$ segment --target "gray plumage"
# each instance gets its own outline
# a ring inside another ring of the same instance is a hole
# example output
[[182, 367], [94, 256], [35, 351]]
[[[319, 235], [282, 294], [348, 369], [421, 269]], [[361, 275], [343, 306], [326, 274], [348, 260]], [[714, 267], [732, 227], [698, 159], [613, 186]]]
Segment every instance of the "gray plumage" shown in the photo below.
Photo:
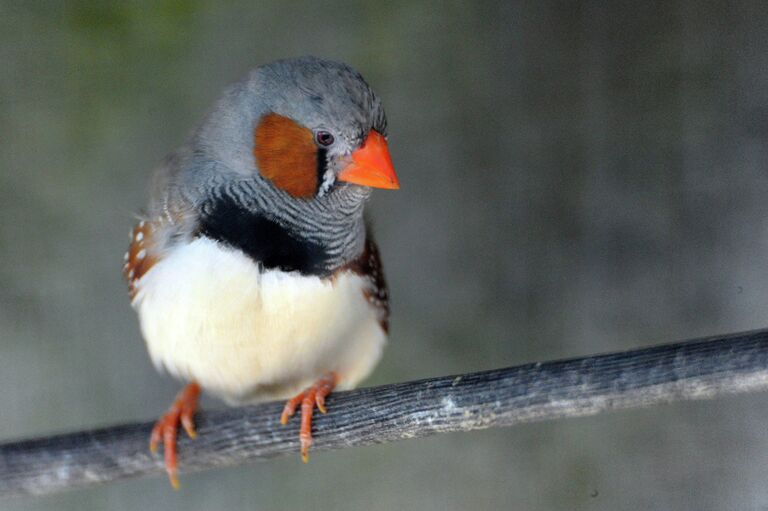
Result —
[[310, 199], [292, 197], [260, 175], [253, 153], [254, 129], [260, 118], [267, 113], [274, 113], [287, 117], [312, 130], [328, 130], [335, 136], [335, 142], [327, 151], [329, 170], [339, 172], [349, 155], [362, 144], [371, 128], [386, 136], [386, 118], [380, 101], [359, 73], [345, 64], [313, 57], [277, 61], [257, 68], [227, 89], [186, 143], [171, 155], [155, 175], [148, 213], [148, 218], [163, 218], [162, 228], [156, 234], [157, 249], [163, 251], [181, 241], [188, 241], [194, 232], [199, 218], [214, 199], [226, 197], [249, 211], [264, 213], [298, 237], [320, 244], [326, 248], [329, 255], [328, 267], [338, 267], [352, 260], [362, 252], [365, 241], [363, 205], [370, 193], [370, 188], [344, 183], [334, 183], [329, 193]]

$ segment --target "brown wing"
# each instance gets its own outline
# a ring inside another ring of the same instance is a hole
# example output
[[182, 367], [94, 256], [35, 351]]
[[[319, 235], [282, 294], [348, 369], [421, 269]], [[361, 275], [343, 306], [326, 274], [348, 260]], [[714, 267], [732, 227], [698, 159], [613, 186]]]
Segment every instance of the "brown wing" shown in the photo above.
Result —
[[360, 257], [353, 261], [343, 268], [361, 276], [365, 277], [369, 285], [364, 291], [364, 295], [367, 300], [377, 311], [380, 323], [384, 331], [388, 333], [389, 327], [389, 294], [381, 263], [379, 251], [375, 241], [369, 237], [364, 250]]
[[147, 221], [140, 221], [133, 229], [131, 233], [131, 243], [124, 257], [123, 275], [128, 283], [130, 297], [132, 300], [137, 291], [136, 284], [141, 277], [157, 262], [157, 258], [153, 252], [153, 236], [154, 228], [152, 223]]

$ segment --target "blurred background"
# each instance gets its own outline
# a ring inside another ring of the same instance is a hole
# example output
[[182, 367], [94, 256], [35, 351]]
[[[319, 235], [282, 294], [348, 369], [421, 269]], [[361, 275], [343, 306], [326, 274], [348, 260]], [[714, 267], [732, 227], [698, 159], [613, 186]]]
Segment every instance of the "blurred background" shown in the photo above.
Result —
[[[375, 194], [371, 204], [393, 298], [392, 339], [370, 385], [626, 349], [689, 338], [768, 326], [768, 3], [760, 1], [531, 2], [255, 2], [9, 2], [0, 2], [0, 441], [157, 417], [169, 404], [180, 385], [153, 371], [119, 272], [134, 213], [144, 206], [151, 169], [184, 139], [223, 88], [256, 65], [282, 57], [312, 54], [343, 60], [360, 70], [384, 101], [390, 124], [390, 146], [403, 189]], [[297, 457], [182, 477], [182, 492], [173, 492], [164, 477], [121, 482], [93, 490], [0, 503], [2, 510], [415, 509], [506, 509], [599, 510], [632, 509], [765, 510], [768, 502], [768, 394], [755, 394], [479, 432], [457, 434], [315, 455], [307, 467]]]

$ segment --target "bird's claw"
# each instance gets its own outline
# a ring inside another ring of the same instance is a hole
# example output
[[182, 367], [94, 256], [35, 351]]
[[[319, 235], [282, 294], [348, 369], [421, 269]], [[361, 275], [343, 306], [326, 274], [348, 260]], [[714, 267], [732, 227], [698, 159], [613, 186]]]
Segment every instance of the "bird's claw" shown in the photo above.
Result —
[[177, 474], [177, 443], [178, 429], [180, 424], [192, 440], [197, 437], [193, 419], [197, 406], [197, 402], [200, 392], [200, 387], [195, 383], [190, 383], [178, 395], [173, 404], [169, 409], [156, 423], [151, 432], [149, 448], [152, 453], [156, 453], [161, 439], [163, 443], [165, 466], [171, 486], [175, 489], [179, 489], [179, 482]]
[[299, 404], [301, 405], [300, 449], [302, 461], [307, 464], [309, 458], [307, 454], [312, 443], [312, 438], [311, 429], [313, 412], [315, 407], [322, 413], [326, 415], [325, 399], [332, 391], [338, 381], [338, 377], [335, 373], [331, 372], [325, 375], [314, 384], [287, 401], [280, 418], [281, 424], [285, 425], [294, 414]]

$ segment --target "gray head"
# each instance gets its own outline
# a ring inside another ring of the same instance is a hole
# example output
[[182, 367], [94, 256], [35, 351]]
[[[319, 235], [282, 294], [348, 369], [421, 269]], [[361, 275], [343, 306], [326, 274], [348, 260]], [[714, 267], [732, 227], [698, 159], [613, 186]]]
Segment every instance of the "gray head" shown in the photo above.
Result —
[[162, 198], [157, 204], [164, 213], [176, 209], [197, 211], [202, 223], [227, 208], [270, 219], [284, 228], [290, 236], [318, 244], [329, 255], [328, 266], [338, 265], [359, 254], [365, 240], [363, 205], [372, 187], [399, 188], [386, 143], [386, 118], [380, 101], [359, 73], [344, 64], [312, 57], [276, 61], [255, 69], [241, 81], [228, 88], [187, 144], [176, 155], [166, 176], [159, 181]]
[[[293, 198], [309, 199], [331, 194], [345, 187], [342, 183], [352, 183], [358, 186], [396, 188], [398, 183], [390, 162], [385, 140], [387, 127], [385, 114], [380, 101], [359, 73], [345, 64], [313, 57], [304, 57], [277, 61], [258, 68], [226, 91], [195, 135], [192, 144], [196, 152], [221, 163], [224, 173], [232, 173], [240, 177], [260, 177], [263, 185], [281, 190]], [[361, 171], [360, 166], [367, 166], [367, 172]], [[365, 144], [367, 151], [359, 151]]]
[[294, 59], [277, 61], [257, 69], [251, 77], [257, 79], [257, 87], [269, 92], [262, 98], [272, 112], [288, 117], [316, 133], [325, 130], [335, 135], [335, 142], [328, 150], [336, 154], [348, 153], [357, 148], [365, 139], [371, 128], [386, 137], [386, 117], [380, 101], [359, 73], [345, 64], [311, 57]]

